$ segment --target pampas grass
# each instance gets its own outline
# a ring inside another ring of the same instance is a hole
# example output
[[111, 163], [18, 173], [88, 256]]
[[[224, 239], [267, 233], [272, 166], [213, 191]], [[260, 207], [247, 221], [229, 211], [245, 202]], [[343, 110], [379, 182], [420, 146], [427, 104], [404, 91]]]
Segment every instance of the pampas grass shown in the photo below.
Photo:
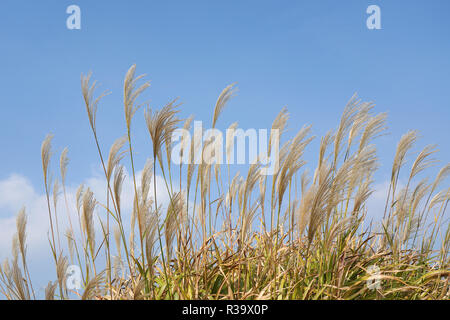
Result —
[[[261, 162], [252, 163], [243, 174], [232, 172], [231, 166], [195, 161], [209, 153], [215, 142], [211, 139], [201, 146], [196, 139], [182, 137], [181, 158], [186, 157], [191, 162], [179, 165], [179, 182], [174, 182], [171, 160], [172, 134], [179, 127], [189, 131], [194, 118], [180, 119], [178, 99], [172, 100], [159, 110], [145, 109], [144, 114], [152, 149], [139, 178], [133, 157], [132, 121], [142, 103], [139, 98], [149, 86], [149, 82], [139, 83], [145, 76], [136, 76], [136, 66], [132, 65], [125, 75], [123, 97], [126, 131], [110, 146], [108, 156], [104, 158], [96, 126], [97, 109], [104, 94], [96, 95], [97, 81], [91, 81], [92, 73], [81, 77], [81, 89], [90, 126], [106, 180], [106, 204], [95, 200], [103, 198], [82, 185], [76, 191], [74, 208], [70, 208], [66, 191], [66, 179], [69, 161], [67, 147], [61, 153], [59, 161], [60, 177], [53, 183], [50, 165], [52, 134], [45, 137], [41, 149], [43, 176], [49, 220], [49, 242], [54, 263], [55, 280], [48, 283], [43, 297], [36, 297], [27, 263], [27, 215], [25, 209], [19, 211], [16, 222], [17, 231], [12, 242], [12, 259], [4, 261], [0, 268], [0, 294], [9, 299], [130, 299], [449, 299], [449, 271], [450, 225], [446, 212], [450, 196], [450, 187], [441, 188], [450, 173], [450, 164], [443, 165], [432, 181], [423, 176], [435, 168], [437, 147], [429, 144], [413, 158], [409, 173], [404, 171], [418, 137], [417, 131], [410, 131], [401, 137], [394, 156], [384, 212], [376, 212], [381, 221], [368, 220], [368, 202], [374, 194], [374, 176], [379, 164], [374, 141], [386, 131], [386, 113], [374, 114], [374, 103], [361, 101], [355, 94], [347, 104], [336, 129], [328, 131], [320, 140], [317, 161], [312, 169], [302, 156], [310, 149], [313, 127], [305, 125], [290, 139], [286, 137], [289, 115], [284, 107], [276, 117], [271, 128], [282, 136], [283, 143], [280, 148], [271, 133], [267, 152], [258, 161], [279, 150], [279, 161], [273, 176], [261, 175]], [[125, 222], [123, 191], [126, 174], [123, 159], [130, 159], [133, 197], [131, 220]], [[236, 91], [234, 83], [222, 91], [212, 109], [211, 127], [215, 128], [222, 113]], [[65, 285], [68, 262], [81, 268], [82, 292], [70, 290]], [[60, 242], [61, 209], [55, 210], [62, 190], [69, 223], [66, 229], [67, 247]], [[380, 268], [381, 289], [373, 290], [367, 286], [372, 265]], [[234, 151], [228, 143], [225, 152], [229, 164]], [[233, 122], [227, 132], [227, 142], [238, 125]], [[159, 200], [159, 191], [168, 193], [168, 201]], [[162, 176], [163, 185], [155, 183]], [[101, 227], [101, 232], [95, 232], [96, 225]]]

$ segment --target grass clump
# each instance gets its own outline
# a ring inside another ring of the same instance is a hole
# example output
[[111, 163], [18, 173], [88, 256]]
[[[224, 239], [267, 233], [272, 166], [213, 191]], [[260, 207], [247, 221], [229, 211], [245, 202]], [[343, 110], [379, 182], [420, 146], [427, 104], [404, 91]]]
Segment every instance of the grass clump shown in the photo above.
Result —
[[[62, 152], [59, 163], [62, 182], [50, 183], [51, 134], [42, 143], [42, 164], [50, 227], [49, 241], [57, 279], [49, 283], [45, 291], [45, 299], [69, 299], [71, 292], [83, 299], [449, 299], [449, 263], [450, 227], [445, 213], [450, 197], [450, 189], [438, 189], [450, 172], [450, 164], [445, 165], [430, 183], [427, 178], [419, 179], [423, 171], [434, 165], [435, 146], [427, 146], [417, 156], [409, 172], [406, 185], [400, 186], [399, 177], [405, 166], [407, 156], [417, 139], [417, 131], [410, 131], [400, 138], [393, 162], [390, 183], [380, 223], [375, 225], [367, 221], [367, 202], [373, 194], [373, 178], [378, 166], [374, 139], [385, 132], [386, 113], [373, 114], [373, 104], [362, 102], [354, 96], [347, 104], [337, 128], [321, 138], [317, 165], [311, 176], [305, 168], [304, 153], [312, 139], [310, 126], [305, 126], [279, 148], [279, 166], [273, 176], [261, 175], [259, 163], [251, 164], [246, 174], [232, 176], [230, 166], [194, 162], [176, 167], [171, 160], [172, 134], [177, 127], [190, 129], [193, 118], [178, 119], [179, 107], [175, 99], [159, 110], [145, 109], [145, 119], [153, 151], [139, 176], [136, 171], [131, 127], [134, 115], [140, 106], [135, 102], [150, 83], [139, 84], [144, 76], [135, 76], [135, 65], [127, 72], [124, 83], [124, 107], [126, 133], [115, 141], [106, 156], [98, 139], [96, 123], [97, 106], [106, 93], [95, 96], [96, 82], [91, 83], [91, 74], [82, 77], [82, 92], [91, 129], [106, 181], [106, 203], [98, 202], [92, 190], [81, 185], [76, 194], [76, 219], [71, 217], [66, 193], [67, 149]], [[0, 291], [8, 299], [36, 299], [26, 259], [26, 214], [24, 209], [17, 215], [17, 235], [13, 238], [12, 259], [4, 262], [0, 269]], [[122, 160], [129, 157], [133, 187], [133, 208], [130, 221], [124, 221], [122, 209], [122, 190], [126, 172]], [[68, 290], [66, 270], [69, 264], [81, 266], [82, 292]], [[235, 91], [231, 84], [222, 91], [213, 110], [212, 128]], [[65, 234], [61, 233], [56, 203], [61, 186], [66, 206], [69, 225]], [[273, 122], [272, 128], [284, 133], [289, 116], [284, 108]], [[209, 143], [199, 148], [193, 140], [180, 150], [192, 158], [197, 151], [203, 154]], [[165, 205], [158, 198], [158, 188], [163, 188], [170, 200]], [[277, 150], [273, 140], [269, 140], [268, 154]], [[164, 178], [162, 186], [156, 183], [158, 173]], [[378, 280], [378, 287], [369, 285]]]

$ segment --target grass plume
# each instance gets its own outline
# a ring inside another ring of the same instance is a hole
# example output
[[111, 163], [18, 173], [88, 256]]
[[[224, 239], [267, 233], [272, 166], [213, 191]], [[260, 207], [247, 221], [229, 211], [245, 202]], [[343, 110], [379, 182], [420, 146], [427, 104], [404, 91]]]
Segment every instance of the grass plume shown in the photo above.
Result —
[[[97, 132], [96, 120], [99, 103], [106, 93], [96, 96], [97, 81], [91, 81], [92, 73], [81, 77], [82, 96], [107, 187], [101, 197], [82, 185], [76, 190], [74, 207], [72, 211], [65, 192], [69, 160], [67, 147], [61, 153], [59, 161], [61, 179], [51, 183], [52, 134], [45, 137], [41, 147], [42, 168], [49, 222], [49, 242], [55, 266], [55, 281], [50, 281], [45, 290], [44, 299], [68, 299], [75, 293], [82, 299], [402, 299], [449, 299], [449, 270], [450, 226], [446, 210], [450, 199], [450, 187], [442, 187], [450, 173], [450, 164], [443, 165], [433, 180], [423, 177], [435, 168], [437, 147], [428, 145], [414, 157], [409, 172], [403, 172], [418, 137], [417, 131], [410, 131], [401, 137], [394, 156], [383, 212], [378, 212], [381, 222], [368, 219], [369, 201], [374, 195], [373, 181], [379, 164], [374, 141], [386, 131], [386, 113], [374, 114], [374, 103], [361, 101], [355, 94], [349, 101], [335, 130], [329, 130], [321, 139], [314, 167], [310, 168], [304, 157], [314, 139], [312, 126], [305, 125], [290, 139], [285, 138], [289, 115], [285, 107], [276, 117], [271, 127], [283, 135], [283, 143], [280, 149], [271, 135], [266, 155], [279, 150], [279, 166], [272, 177], [260, 174], [261, 163], [257, 162], [248, 166], [242, 175], [216, 163], [193, 163], [196, 155], [204, 156], [215, 142], [211, 140], [202, 145], [193, 140], [183, 140], [180, 156], [187, 155], [191, 162], [187, 165], [179, 164], [179, 182], [171, 165], [172, 135], [179, 126], [189, 131], [194, 118], [180, 119], [179, 101], [175, 98], [158, 110], [148, 107], [143, 111], [152, 149], [139, 176], [135, 166], [131, 124], [140, 106], [137, 101], [149, 86], [149, 82], [140, 83], [144, 76], [137, 76], [135, 64], [125, 74], [123, 97], [126, 131], [112, 144], [106, 159]], [[27, 263], [27, 214], [24, 208], [18, 212], [16, 223], [17, 232], [12, 240], [12, 258], [3, 262], [0, 268], [0, 293], [7, 299], [36, 299]], [[68, 291], [65, 281], [68, 261], [81, 267], [83, 293]], [[133, 198], [131, 220], [125, 222], [123, 189], [127, 187], [124, 159], [130, 160]], [[215, 128], [219, 117], [236, 90], [233, 83], [222, 91], [212, 109], [211, 127]], [[64, 195], [69, 224], [66, 229], [67, 247], [59, 241], [60, 232], [57, 205], [61, 189]], [[367, 287], [371, 265], [380, 268], [381, 289]], [[228, 144], [225, 151], [228, 161], [233, 151]], [[106, 195], [106, 203], [96, 200]], [[227, 128], [236, 130], [237, 122]], [[163, 201], [161, 193], [169, 196]]]

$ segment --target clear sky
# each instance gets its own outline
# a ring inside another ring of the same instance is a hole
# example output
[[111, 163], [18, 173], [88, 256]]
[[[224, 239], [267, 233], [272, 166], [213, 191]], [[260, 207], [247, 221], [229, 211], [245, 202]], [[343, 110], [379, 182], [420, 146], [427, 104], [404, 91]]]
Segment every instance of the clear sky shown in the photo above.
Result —
[[[70, 159], [68, 183], [74, 186], [95, 176], [98, 161], [80, 90], [80, 75], [91, 70], [101, 85], [100, 89], [113, 92], [99, 105], [98, 130], [105, 151], [124, 131], [122, 92], [123, 77], [130, 65], [137, 63], [137, 74], [146, 73], [153, 86], [142, 96], [156, 109], [177, 96], [183, 103], [182, 116], [195, 115], [196, 119], [209, 123], [216, 98], [226, 85], [237, 81], [239, 91], [220, 118], [219, 127], [225, 127], [237, 120], [241, 128], [268, 128], [282, 107], [287, 105], [290, 115], [291, 136], [304, 124], [313, 124], [313, 134], [320, 136], [337, 125], [344, 105], [356, 91], [362, 99], [376, 102], [375, 112], [388, 112], [389, 135], [377, 140], [381, 162], [378, 183], [382, 184], [387, 178], [396, 144], [403, 133], [410, 129], [418, 129], [422, 137], [416, 150], [430, 143], [437, 143], [441, 150], [437, 156], [443, 164], [450, 161], [448, 142], [450, 134], [450, 2], [446, 0], [387, 1], [383, 0], [231, 1], [103, 1], [96, 0], [44, 1], [2, 0], [0, 4], [0, 83], [2, 119], [0, 129], [0, 190], [10, 189], [11, 184], [39, 199], [43, 191], [40, 152], [41, 143], [47, 133], [53, 132], [55, 156], [68, 145]], [[138, 167], [142, 167], [151, 149], [141, 109], [136, 116], [133, 126], [136, 143], [141, 148], [137, 156]], [[0, 196], [0, 221], [5, 221], [15, 214], [22, 197], [8, 198]], [[81, 30], [67, 30], [66, 25], [66, 7], [76, 3], [81, 9]], [[381, 30], [369, 30], [366, 26], [368, 5], [378, 5], [381, 9]], [[313, 144], [306, 158], [316, 161], [317, 144]], [[5, 246], [0, 246], [0, 258], [5, 255]]]

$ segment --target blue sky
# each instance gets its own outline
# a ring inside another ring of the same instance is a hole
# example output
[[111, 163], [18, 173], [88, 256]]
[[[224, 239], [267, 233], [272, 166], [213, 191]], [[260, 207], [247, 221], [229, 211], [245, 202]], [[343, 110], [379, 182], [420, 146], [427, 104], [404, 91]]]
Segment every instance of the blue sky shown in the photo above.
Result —
[[[291, 128], [295, 131], [300, 124], [311, 123], [317, 136], [336, 126], [343, 106], [355, 91], [364, 99], [376, 101], [378, 111], [389, 111], [390, 136], [378, 142], [388, 161], [400, 135], [409, 129], [418, 129], [423, 136], [422, 143], [437, 143], [441, 148], [440, 159], [448, 163], [450, 151], [446, 146], [450, 131], [448, 124], [450, 112], [450, 43], [448, 39], [450, 30], [449, 1], [346, 1], [322, 1], [234, 1], [230, 2], [208, 1], [134, 1], [130, 2], [90, 1], [2, 1], [0, 12], [0, 36], [2, 43], [0, 54], [3, 124], [0, 128], [2, 159], [0, 180], [13, 172], [24, 174], [40, 187], [41, 179], [39, 152], [41, 142], [48, 131], [55, 134], [55, 151], [69, 145], [71, 158], [70, 177], [79, 181], [96, 159], [80, 91], [80, 74], [92, 70], [104, 89], [113, 91], [101, 104], [98, 117], [99, 131], [103, 142], [108, 146], [123, 131], [122, 85], [123, 77], [130, 64], [137, 63], [137, 73], [146, 73], [153, 84], [143, 98], [150, 100], [152, 107], [158, 107], [178, 95], [184, 104], [183, 115], [194, 114], [198, 120], [209, 121], [216, 97], [225, 86], [238, 81], [239, 95], [230, 104], [220, 123], [225, 126], [238, 119], [241, 127], [268, 127], [282, 106], [287, 106], [291, 114]], [[66, 29], [66, 7], [74, 2], [80, 6], [82, 14], [82, 30]], [[365, 25], [368, 4], [378, 4], [382, 12], [382, 30], [368, 30]], [[136, 140], [145, 144], [148, 138], [143, 119], [138, 115], [135, 125]]]
[[[422, 137], [416, 149], [430, 143], [437, 143], [441, 150], [437, 156], [443, 164], [450, 161], [450, 150], [448, 146], [450, 110], [450, 18], [450, 2], [446, 0], [420, 1], [350, 0], [266, 1], [19, 1], [3, 0], [0, 5], [0, 77], [2, 121], [0, 128], [0, 146], [1, 150], [0, 183], [15, 175], [24, 179], [37, 197], [43, 192], [40, 153], [41, 142], [49, 131], [55, 135], [54, 149], [57, 156], [65, 146], [69, 147], [70, 161], [68, 183], [75, 186], [96, 174], [98, 161], [80, 91], [80, 74], [92, 70], [102, 89], [113, 92], [99, 105], [98, 128], [101, 142], [105, 151], [115, 139], [124, 133], [122, 94], [123, 77], [130, 65], [137, 63], [137, 74], [146, 73], [153, 86], [142, 96], [156, 109], [178, 96], [183, 103], [182, 116], [195, 115], [196, 119], [209, 123], [217, 96], [226, 85], [236, 81], [239, 93], [230, 103], [220, 119], [218, 127], [226, 127], [236, 120], [242, 128], [268, 128], [282, 107], [287, 105], [290, 115], [291, 136], [304, 124], [313, 124], [313, 134], [320, 136], [337, 125], [344, 106], [355, 91], [362, 99], [376, 102], [376, 112], [388, 112], [389, 135], [377, 140], [381, 165], [378, 182], [387, 180], [396, 144], [403, 133], [410, 129], [418, 129]], [[136, 165], [141, 168], [150, 152], [149, 136], [140, 110], [133, 123], [134, 137], [139, 149]], [[382, 30], [368, 30], [366, 26], [366, 8], [371, 4], [380, 5]], [[76, 3], [81, 9], [81, 30], [67, 30], [66, 25], [66, 7]], [[0, 202], [0, 217], [8, 217], [16, 213], [10, 200]], [[317, 142], [309, 150], [307, 160], [316, 161]]]

